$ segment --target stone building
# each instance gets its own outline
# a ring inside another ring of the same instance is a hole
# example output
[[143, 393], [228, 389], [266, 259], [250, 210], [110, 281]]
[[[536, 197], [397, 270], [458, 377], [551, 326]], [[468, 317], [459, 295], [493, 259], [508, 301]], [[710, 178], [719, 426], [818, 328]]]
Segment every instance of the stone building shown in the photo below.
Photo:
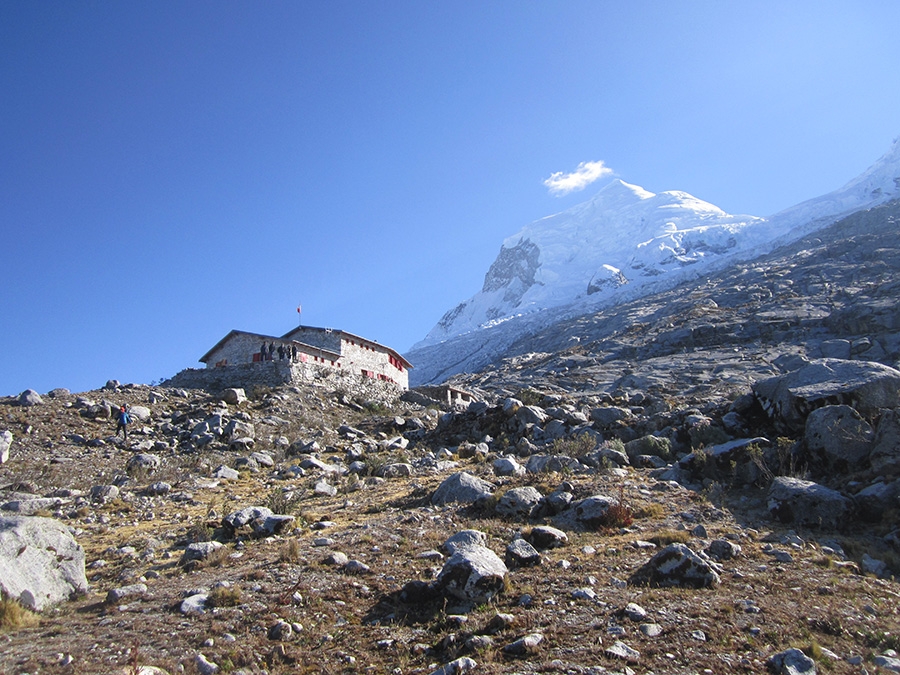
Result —
[[345, 373], [392, 383], [403, 389], [408, 389], [408, 374], [411, 364], [393, 349], [342, 330], [300, 326], [279, 337], [234, 330], [227, 334], [200, 359], [210, 369], [276, 362], [285, 373], [285, 381], [300, 379], [312, 369], [337, 369]]

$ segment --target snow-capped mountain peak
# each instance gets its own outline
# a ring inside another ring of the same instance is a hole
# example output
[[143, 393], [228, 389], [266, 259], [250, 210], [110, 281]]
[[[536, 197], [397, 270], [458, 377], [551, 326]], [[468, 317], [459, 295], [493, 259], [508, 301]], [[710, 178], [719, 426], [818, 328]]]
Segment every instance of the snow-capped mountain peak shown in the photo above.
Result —
[[407, 356], [416, 365], [415, 384], [436, 381], [488, 362], [520, 335], [566, 316], [577, 316], [608, 305], [674, 286], [683, 280], [765, 252], [832, 223], [849, 214], [900, 197], [900, 138], [866, 171], [834, 192], [806, 201], [767, 218], [730, 214], [683, 191], [652, 192], [618, 179], [610, 180], [590, 199], [567, 210], [536, 220], [505, 240], [478, 293], [447, 312], [423, 340], [412, 347]]
[[433, 343], [519, 315], [568, 304], [586, 296], [608, 295], [625, 284], [636, 284], [702, 261], [710, 255], [720, 255], [737, 245], [736, 233], [761, 219], [750, 216], [733, 216], [710, 204], [681, 191], [654, 193], [616, 178], [606, 184], [589, 200], [560, 213], [537, 220], [505, 240], [496, 259], [487, 272], [481, 291], [446, 314], [422, 344]]

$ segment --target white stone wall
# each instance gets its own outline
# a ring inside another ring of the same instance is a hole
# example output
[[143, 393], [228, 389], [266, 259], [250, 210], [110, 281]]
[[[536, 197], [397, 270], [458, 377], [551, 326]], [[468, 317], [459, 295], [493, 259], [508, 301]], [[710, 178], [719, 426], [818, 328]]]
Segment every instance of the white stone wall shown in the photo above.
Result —
[[344, 336], [341, 349], [344, 369], [368, 377], [387, 380], [395, 383], [404, 389], [408, 389], [408, 371], [401, 361], [395, 359], [385, 347], [372, 342]]
[[259, 352], [263, 341], [261, 337], [247, 334], [237, 334], [232, 336], [220, 347], [211, 353], [206, 365], [210, 368], [216, 367], [216, 364], [226, 361], [225, 365], [237, 365], [253, 362], [253, 354]]

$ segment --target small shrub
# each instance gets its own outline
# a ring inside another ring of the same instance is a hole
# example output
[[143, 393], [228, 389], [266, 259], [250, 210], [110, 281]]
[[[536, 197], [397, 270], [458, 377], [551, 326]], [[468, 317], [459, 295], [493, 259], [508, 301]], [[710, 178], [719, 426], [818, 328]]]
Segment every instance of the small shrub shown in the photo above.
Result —
[[299, 509], [299, 493], [291, 491], [285, 491], [277, 487], [268, 494], [265, 505], [275, 514], [290, 515]]
[[212, 589], [208, 596], [207, 604], [212, 607], [229, 607], [241, 604], [242, 598], [242, 594], [240, 588], [235, 586], [218, 586]]
[[551, 450], [552, 454], [564, 455], [572, 457], [581, 457], [593, 451], [596, 446], [596, 440], [589, 434], [584, 433], [564, 438], [555, 439], [551, 446]]
[[280, 562], [295, 563], [300, 560], [300, 547], [299, 542], [295, 539], [288, 539], [282, 546], [279, 552], [279, 558]]
[[600, 527], [613, 529], [630, 526], [633, 522], [633, 512], [626, 502], [624, 495], [624, 486], [620, 484], [618, 498], [616, 503], [609, 506], [600, 520]]
[[541, 393], [532, 389], [525, 389], [520, 391], [516, 397], [519, 400], [525, 405], [539, 405], [545, 396]]

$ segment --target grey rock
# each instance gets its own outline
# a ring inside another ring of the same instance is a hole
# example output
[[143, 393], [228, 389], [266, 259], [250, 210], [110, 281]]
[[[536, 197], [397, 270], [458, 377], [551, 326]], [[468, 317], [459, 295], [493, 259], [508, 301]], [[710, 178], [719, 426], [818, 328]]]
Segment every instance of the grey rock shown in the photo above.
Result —
[[885, 669], [894, 672], [900, 673], [900, 658], [896, 658], [896, 655], [892, 656], [884, 655], [878, 655], [873, 658], [872, 662], [876, 667]]
[[147, 494], [156, 496], [168, 494], [171, 491], [172, 487], [169, 483], [162, 481], [157, 481], [147, 487], [146, 492]]
[[182, 602], [179, 607], [179, 611], [183, 614], [190, 616], [204, 614], [207, 610], [206, 604], [209, 598], [209, 593], [197, 593], [187, 596]]
[[249, 526], [256, 536], [266, 536], [279, 533], [286, 527], [295, 521], [295, 517], [291, 515], [275, 514], [269, 508], [253, 506], [240, 509], [225, 516], [222, 522], [223, 526], [232, 537], [241, 529]]
[[239, 479], [240, 475], [238, 471], [230, 467], [221, 464], [212, 474], [212, 477], [227, 480], [235, 480]]
[[548, 417], [544, 410], [536, 406], [522, 406], [514, 413], [514, 418], [522, 425], [528, 425], [530, 424], [539, 425], [543, 424], [547, 421]]
[[345, 553], [337, 551], [329, 554], [323, 561], [326, 564], [340, 567], [345, 565], [349, 562], [349, 558]]
[[853, 500], [861, 516], [870, 521], [876, 522], [881, 520], [886, 512], [900, 505], [900, 478], [891, 482], [879, 481], [864, 488], [854, 495]]
[[333, 497], [337, 495], [338, 491], [336, 487], [323, 480], [319, 480], [314, 487], [314, 493], [321, 496]]
[[238, 439], [255, 439], [255, 429], [253, 425], [248, 422], [237, 420], [231, 420], [225, 427], [223, 431], [223, 436], [227, 439], [233, 442]]
[[254, 452], [249, 455], [249, 459], [255, 461], [258, 465], [263, 466], [270, 468], [274, 467], [275, 463], [273, 457], [269, 454], [265, 452]]
[[220, 671], [220, 667], [215, 663], [209, 660], [202, 653], [196, 655], [194, 659], [194, 664], [199, 674], [200, 675], [214, 675]]
[[84, 563], [84, 551], [66, 527], [56, 520], [45, 518], [22, 516], [0, 517], [0, 590], [6, 596], [17, 600], [26, 607], [40, 611], [51, 605], [70, 599], [74, 595], [87, 593], [88, 587]]
[[669, 586], [704, 588], [719, 586], [720, 581], [719, 570], [717, 565], [689, 548], [683, 544], [676, 543], [668, 546], [656, 554], [643, 566], [635, 572], [629, 580], [632, 585]]
[[150, 409], [145, 406], [137, 405], [133, 405], [128, 408], [128, 412], [131, 414], [133, 419], [145, 423], [151, 420], [152, 414]]
[[385, 478], [395, 478], [412, 476], [414, 472], [414, 467], [408, 463], [391, 463], [383, 466], [377, 471], [376, 475]]
[[541, 564], [541, 557], [539, 551], [527, 541], [523, 539], [514, 539], [507, 547], [505, 554], [505, 563], [511, 569], [523, 567], [535, 566]]
[[807, 418], [805, 428], [805, 439], [808, 450], [823, 460], [826, 466], [839, 471], [856, 470], [867, 459], [875, 434], [871, 427], [859, 414], [855, 409], [845, 405], [830, 405], [811, 411]]
[[753, 390], [764, 409], [777, 423], [790, 430], [802, 430], [809, 412], [822, 406], [852, 400], [854, 408], [864, 415], [874, 413], [881, 408], [894, 408], [900, 406], [900, 371], [875, 362], [853, 361], [834, 359], [820, 359], [789, 373], [760, 381], [753, 385]]
[[881, 475], [890, 474], [900, 474], [900, 413], [896, 410], [885, 410], [878, 422], [872, 447], [868, 457], [872, 470]]
[[105, 601], [108, 604], [114, 604], [126, 598], [136, 596], [142, 596], [146, 594], [148, 590], [147, 584], [139, 583], [121, 587], [108, 591]]
[[157, 455], [146, 453], [140, 453], [132, 456], [126, 464], [126, 474], [133, 475], [140, 473], [150, 474], [160, 467], [162, 459]]
[[605, 407], [594, 408], [590, 410], [590, 419], [602, 427], [609, 427], [614, 425], [620, 421], [633, 417], [631, 411], [625, 408], [611, 406]]
[[103, 504], [107, 503], [119, 497], [120, 491], [116, 485], [100, 485], [92, 487], [89, 494], [92, 502]]
[[776, 654], [768, 659], [767, 664], [770, 669], [778, 675], [815, 675], [817, 671], [816, 669], [815, 662], [800, 650], [795, 648], [792, 648]]
[[20, 394], [17, 400], [20, 406], [29, 407], [44, 404], [42, 397], [34, 389], [27, 389]]
[[579, 523], [588, 528], [596, 529], [604, 524], [607, 512], [610, 507], [618, 503], [616, 499], [603, 495], [593, 495], [577, 503], [572, 509], [575, 517]]
[[726, 539], [716, 539], [707, 547], [706, 552], [709, 556], [717, 560], [729, 560], [738, 556], [742, 550], [741, 546]]
[[492, 495], [493, 488], [491, 484], [465, 472], [459, 472], [445, 479], [433, 494], [431, 500], [433, 505], [445, 505], [451, 503], [473, 504]]
[[441, 666], [428, 675], [461, 675], [469, 672], [473, 670], [477, 667], [477, 662], [468, 657], [462, 657]]
[[283, 620], [280, 620], [268, 628], [267, 635], [268, 639], [274, 641], [283, 641], [290, 640], [293, 636], [293, 629], [290, 623]]
[[183, 566], [192, 561], [201, 561], [206, 559], [214, 552], [223, 547], [222, 543], [215, 541], [207, 541], [203, 542], [193, 542], [187, 546], [178, 564]]
[[637, 662], [640, 658], [640, 652], [630, 647], [626, 644], [620, 641], [616, 641], [614, 644], [604, 650], [605, 655], [610, 658], [624, 660], [630, 662]]
[[529, 518], [535, 513], [541, 503], [543, 496], [536, 488], [528, 486], [508, 490], [498, 501], [495, 509], [498, 515], [515, 518]]
[[476, 604], [488, 602], [503, 590], [508, 569], [501, 559], [491, 550], [482, 546], [469, 546], [462, 548], [457, 548], [444, 565], [436, 580], [436, 585], [445, 595], [461, 601]]
[[229, 405], [239, 405], [247, 400], [246, 394], [243, 388], [229, 388], [222, 391], [221, 399]]
[[526, 474], [525, 468], [522, 466], [512, 457], [507, 456], [496, 459], [492, 465], [495, 475], [500, 476], [518, 476]]
[[624, 615], [634, 622], [640, 622], [645, 620], [647, 616], [647, 613], [645, 609], [636, 603], [628, 603], [623, 611]]
[[538, 633], [531, 633], [503, 647], [503, 652], [513, 656], [525, 656], [535, 652], [544, 639], [542, 634]]
[[663, 633], [663, 629], [661, 625], [656, 623], [645, 623], [638, 627], [639, 631], [644, 635], [648, 637], [657, 637]]
[[584, 468], [578, 460], [564, 455], [533, 455], [528, 458], [526, 465], [526, 472], [536, 474], [550, 472], [558, 472], [566, 470], [571, 470], [576, 471]]
[[68, 500], [58, 497], [31, 497], [31, 498], [12, 500], [4, 503], [0, 505], [0, 509], [8, 514], [14, 514], [24, 516], [32, 516], [41, 511], [45, 511], [55, 509], [62, 505], [67, 503]]
[[452, 535], [442, 544], [441, 548], [451, 555], [460, 549], [472, 546], [476, 546], [485, 547], [487, 541], [486, 534], [480, 531], [471, 529], [466, 529]]
[[853, 501], [836, 491], [816, 483], [791, 477], [779, 476], [773, 481], [768, 494], [768, 510], [773, 517], [782, 522], [812, 527], [835, 528], [847, 522], [853, 512]]
[[525, 539], [538, 550], [542, 551], [565, 546], [568, 542], [568, 537], [565, 532], [556, 528], [549, 526], [536, 526], [527, 533]]

